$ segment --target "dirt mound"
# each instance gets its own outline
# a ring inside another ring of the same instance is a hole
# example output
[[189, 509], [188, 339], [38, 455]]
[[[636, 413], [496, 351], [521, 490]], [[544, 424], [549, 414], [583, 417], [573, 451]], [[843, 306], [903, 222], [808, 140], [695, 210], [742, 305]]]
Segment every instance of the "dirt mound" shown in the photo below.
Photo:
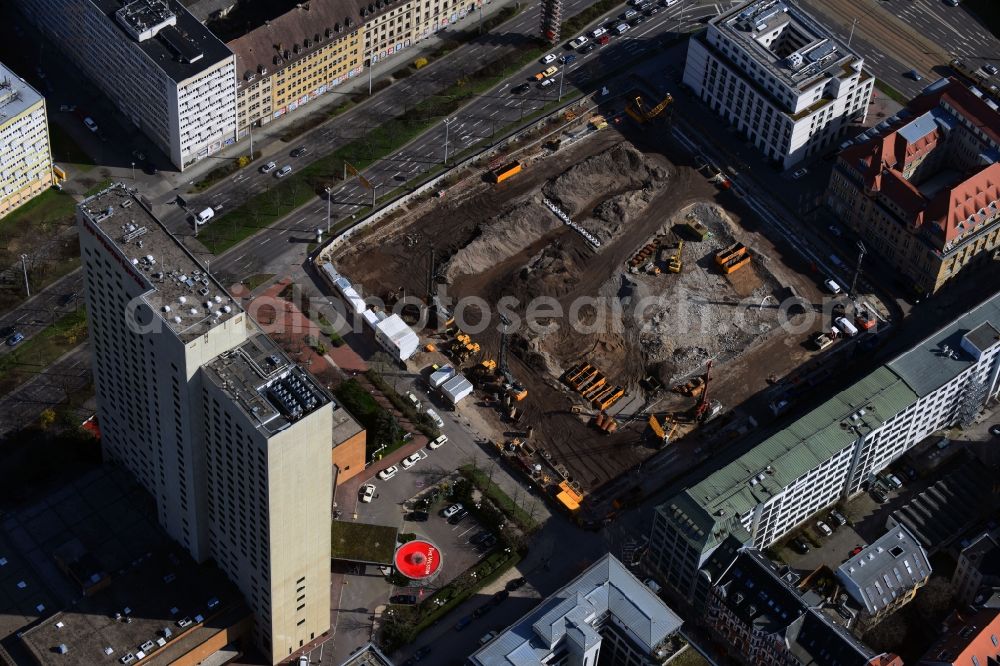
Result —
[[543, 186], [544, 195], [556, 203], [579, 224], [599, 239], [603, 245], [623, 232], [628, 223], [644, 211], [653, 197], [661, 192], [670, 175], [666, 169], [651, 162], [631, 144], [621, 143], [604, 152], [593, 156], [573, 166]]
[[468, 275], [481, 273], [515, 255], [547, 234], [562, 227], [562, 222], [540, 203], [537, 196], [517, 205], [495, 217], [485, 219], [478, 227], [479, 235], [465, 246], [458, 250], [449, 262], [446, 274], [449, 281], [460, 275]]

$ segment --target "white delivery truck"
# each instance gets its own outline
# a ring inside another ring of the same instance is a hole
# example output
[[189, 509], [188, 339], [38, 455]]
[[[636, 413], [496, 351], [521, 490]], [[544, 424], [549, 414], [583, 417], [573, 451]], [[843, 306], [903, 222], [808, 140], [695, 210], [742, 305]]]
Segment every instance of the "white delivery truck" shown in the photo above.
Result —
[[834, 322], [837, 328], [847, 337], [853, 337], [857, 335], [859, 331], [846, 317], [839, 317]]
[[215, 212], [210, 206], [198, 213], [196, 218], [197, 224], [202, 225], [206, 223], [214, 217]]

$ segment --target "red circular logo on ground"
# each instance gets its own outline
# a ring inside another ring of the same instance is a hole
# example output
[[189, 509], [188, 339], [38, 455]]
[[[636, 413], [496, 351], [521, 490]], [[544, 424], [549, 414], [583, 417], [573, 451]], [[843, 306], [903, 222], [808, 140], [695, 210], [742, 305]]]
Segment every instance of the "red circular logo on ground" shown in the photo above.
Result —
[[430, 542], [423, 540], [413, 540], [404, 544], [397, 549], [394, 558], [394, 564], [399, 572], [410, 579], [423, 579], [433, 576], [439, 571], [441, 564], [441, 554], [438, 548]]

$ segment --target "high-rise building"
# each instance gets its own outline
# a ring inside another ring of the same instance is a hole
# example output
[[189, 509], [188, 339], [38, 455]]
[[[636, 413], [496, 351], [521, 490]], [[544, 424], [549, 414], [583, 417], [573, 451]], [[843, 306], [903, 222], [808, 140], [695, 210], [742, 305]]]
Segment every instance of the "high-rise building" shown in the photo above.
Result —
[[697, 483], [680, 492], [655, 510], [650, 542], [650, 560], [670, 589], [699, 606], [704, 603], [711, 574], [705, 567], [714, 551], [729, 538], [759, 548], [767, 547], [818, 512], [861, 491], [875, 475], [931, 433], [961, 423], [970, 423], [986, 402], [1000, 394], [1000, 296], [997, 294], [811, 411]]
[[863, 58], [839, 41], [824, 27], [800, 8], [782, 0], [750, 0], [710, 20], [707, 30], [690, 38], [683, 80], [705, 104], [744, 134], [767, 158], [786, 168], [820, 151], [844, 135], [850, 125], [865, 120], [875, 78], [863, 70]]
[[213, 559], [245, 596], [255, 616], [255, 642], [274, 663], [329, 629], [330, 543], [332, 404], [329, 394], [266, 337], [242, 309], [126, 187], [117, 184], [83, 201], [78, 212], [95, 385], [105, 456], [129, 469], [156, 499], [161, 525], [199, 561]]
[[907, 107], [861, 135], [842, 151], [831, 175], [826, 201], [838, 218], [865, 240], [866, 247], [875, 253], [918, 294], [931, 294], [959, 275], [985, 274], [998, 269], [1000, 254], [1000, 112], [997, 102], [955, 80], [941, 79], [911, 101]]
[[121, 112], [142, 131], [181, 169], [218, 151], [236, 140], [236, 81], [235, 58], [227, 47], [175, 0], [136, 0], [123, 4], [117, 0], [18, 0], [24, 14], [65, 53]]
[[572, 581], [546, 599], [468, 658], [472, 666], [555, 664], [590, 666], [602, 663], [636, 666], [652, 666], [664, 663], [673, 653], [672, 641], [681, 627], [681, 619], [648, 587], [641, 582], [616, 558], [608, 553]]
[[45, 100], [40, 94], [0, 62], [0, 218], [51, 186], [53, 182], [52, 163]]

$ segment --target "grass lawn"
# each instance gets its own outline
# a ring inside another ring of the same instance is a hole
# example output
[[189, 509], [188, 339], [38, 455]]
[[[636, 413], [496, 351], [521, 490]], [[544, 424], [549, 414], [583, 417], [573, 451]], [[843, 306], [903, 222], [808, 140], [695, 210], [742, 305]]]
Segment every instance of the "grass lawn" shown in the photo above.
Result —
[[66, 315], [30, 339], [22, 343], [13, 351], [0, 359], [0, 394], [6, 394], [38, 374], [60, 357], [85, 340], [87, 336], [87, 327], [85, 310], [81, 308], [74, 312]]
[[491, 481], [487, 473], [481, 469], [466, 465], [459, 470], [467, 478], [482, 492], [505, 514], [516, 522], [524, 533], [531, 533], [540, 525], [530, 514], [517, 504], [495, 483]]
[[93, 159], [85, 153], [65, 130], [55, 123], [49, 123], [49, 130], [53, 159], [56, 163], [73, 164], [79, 171], [86, 172], [94, 168]]
[[688, 644], [687, 648], [669, 661], [672, 666], [709, 666], [710, 662], [706, 659], [692, 647]]
[[878, 90], [891, 99], [905, 106], [907, 104], [908, 100], [903, 94], [881, 79], [876, 79], [875, 85]]
[[27, 203], [0, 219], [0, 233], [17, 233], [18, 230], [30, 226], [31, 233], [50, 232], [56, 227], [72, 224], [75, 214], [76, 202], [69, 194], [52, 189], [48, 189]]
[[395, 550], [397, 529], [394, 527], [342, 521], [333, 521], [331, 526], [332, 546], [331, 556], [333, 559], [382, 564], [391, 564]]
[[90, 188], [84, 193], [84, 198], [89, 197], [95, 195], [100, 192], [108, 188], [113, 182], [113, 180], [109, 178], [110, 179], [105, 179], [99, 182]]
[[341, 403], [366, 429], [366, 458], [370, 458], [378, 451], [383, 456], [399, 448], [405, 443], [403, 430], [394, 416], [380, 405], [365, 388], [355, 378], [342, 383], [335, 389], [334, 393]]
[[248, 290], [252, 291], [258, 287], [274, 278], [276, 274], [269, 274], [264, 273], [260, 274], [255, 274], [242, 281], [242, 283]]

